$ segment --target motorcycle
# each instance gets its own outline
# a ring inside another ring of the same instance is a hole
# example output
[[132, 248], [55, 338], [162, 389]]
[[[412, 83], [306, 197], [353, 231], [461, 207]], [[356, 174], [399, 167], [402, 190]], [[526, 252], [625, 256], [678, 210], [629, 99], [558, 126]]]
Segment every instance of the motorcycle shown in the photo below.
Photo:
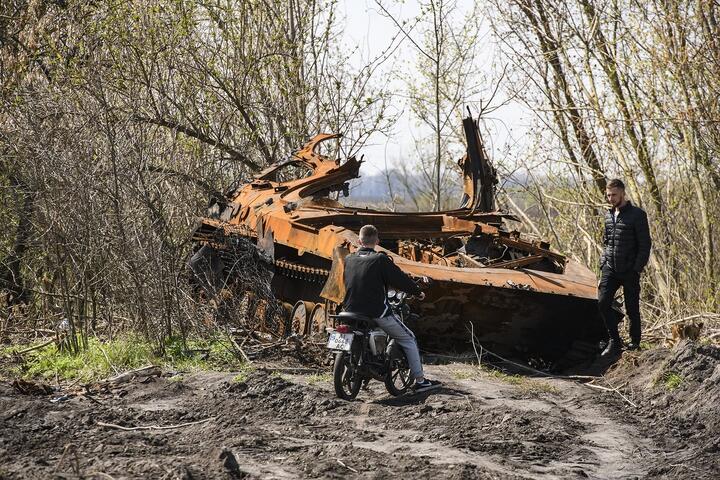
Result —
[[[361, 387], [372, 379], [384, 382], [387, 391], [394, 396], [404, 395], [414, 380], [411, 375], [409, 366], [404, 350], [378, 326], [372, 318], [349, 312], [341, 312], [330, 316], [340, 323], [336, 328], [330, 331], [327, 348], [335, 352], [333, 375], [334, 388], [338, 397], [347, 400], [353, 400], [358, 394]], [[387, 294], [388, 301], [393, 311], [403, 322], [415, 318], [406, 302], [408, 295], [404, 292], [389, 290]]]

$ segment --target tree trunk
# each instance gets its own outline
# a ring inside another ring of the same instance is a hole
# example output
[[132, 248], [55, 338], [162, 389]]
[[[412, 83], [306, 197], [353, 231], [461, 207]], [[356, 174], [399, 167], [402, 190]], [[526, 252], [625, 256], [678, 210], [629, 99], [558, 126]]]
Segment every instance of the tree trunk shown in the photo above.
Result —
[[539, 0], [534, 1], [534, 6], [537, 11], [537, 16], [529, 0], [522, 0], [518, 2], [521, 9], [532, 25], [541, 47], [544, 58], [553, 70], [555, 78], [564, 97], [566, 110], [577, 141], [579, 145], [582, 158], [592, 171], [592, 175], [601, 198], [605, 196], [606, 180], [579, 110], [571, 93], [563, 67], [558, 56], [558, 52], [561, 47], [552, 34], [550, 30], [549, 22], [546, 16], [544, 7]]

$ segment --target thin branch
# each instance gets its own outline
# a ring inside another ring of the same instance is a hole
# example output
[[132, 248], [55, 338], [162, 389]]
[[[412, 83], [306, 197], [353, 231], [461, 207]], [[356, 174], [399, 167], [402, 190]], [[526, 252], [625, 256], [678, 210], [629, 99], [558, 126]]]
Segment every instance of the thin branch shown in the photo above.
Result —
[[126, 427], [110, 423], [98, 422], [96, 423], [98, 426], [125, 431], [148, 430], [166, 430], [179, 428], [206, 423], [216, 418], [214, 417], [209, 417], [209, 418], [197, 421], [180, 424], [164, 426], [151, 425], [145, 426], [130, 427]]
[[194, 129], [173, 121], [162, 119], [155, 119], [138, 115], [132, 115], [132, 120], [140, 122], [153, 124], [171, 129], [179, 132], [196, 139], [204, 143], [215, 147], [229, 154], [236, 160], [247, 166], [253, 171], [257, 171], [261, 170], [261, 166], [257, 163], [227, 144], [211, 138], [205, 134]]
[[404, 35], [418, 50], [422, 54], [426, 57], [432, 62], [436, 62], [439, 60], [426, 53], [425, 51], [409, 34], [404, 28], [388, 10], [384, 6], [379, 0], [375, 0], [375, 2], [383, 11], [387, 17], [391, 19]]

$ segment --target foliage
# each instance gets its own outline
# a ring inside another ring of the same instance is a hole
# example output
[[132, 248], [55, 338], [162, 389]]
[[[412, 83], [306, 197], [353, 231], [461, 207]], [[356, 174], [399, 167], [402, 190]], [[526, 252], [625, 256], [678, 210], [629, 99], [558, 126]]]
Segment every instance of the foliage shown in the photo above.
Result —
[[326, 131], [344, 133], [344, 139], [333, 147], [350, 156], [375, 132], [388, 128], [394, 118], [386, 112], [388, 94], [374, 86], [376, 62], [355, 68], [346, 60], [351, 52], [338, 53], [339, 17], [335, 0], [299, 2], [220, 0], [178, 0], [110, 2], [0, 1], [0, 175], [1, 220], [7, 220], [0, 241], [0, 310], [19, 305], [23, 311], [2, 328], [25, 324], [37, 327], [67, 326], [75, 353], [85, 348], [93, 332], [136, 331], [161, 351], [167, 340], [209, 330], [186, 284], [186, 261], [192, 253], [188, 240], [194, 220], [206, 205], [208, 197], [221, 198], [230, 182], [243, 180], [267, 164], [283, 159], [315, 133]]
[[[0, 329], [68, 327], [74, 353], [89, 347], [94, 333], [136, 332], [159, 352], [174, 340], [214, 330], [186, 287], [186, 263], [192, 252], [188, 239], [196, 216], [206, 207], [208, 197], [221, 198], [227, 186], [288, 155], [314, 133], [324, 131], [344, 133], [332, 152], [351, 156], [375, 133], [389, 133], [394, 120], [389, 82], [378, 73], [386, 54], [358, 65], [349, 60], [357, 51], [339, 43], [344, 24], [336, 0], [291, 1], [176, 0], [108, 2], [7, 0], [0, 3], [0, 222]], [[489, 0], [487, 14], [500, 49], [498, 61], [508, 71], [501, 84], [505, 96], [523, 102], [535, 117], [526, 138], [512, 145], [509, 157], [496, 164], [505, 178], [504, 201], [523, 219], [523, 228], [551, 241], [554, 248], [590, 266], [596, 266], [601, 247], [600, 226], [605, 181], [618, 175], [626, 180], [631, 200], [647, 210], [655, 243], [643, 282], [644, 319], [660, 325], [672, 319], [718, 310], [720, 271], [717, 225], [720, 208], [720, 55], [717, 2], [683, 0], [675, 2]], [[406, 181], [404, 204], [422, 208], [447, 206], [454, 163], [463, 148], [454, 129], [465, 103], [486, 107], [494, 94], [476, 64], [482, 40], [479, 7], [462, 16], [453, 0], [422, 0], [423, 15], [406, 24], [398, 22], [397, 37], [409, 42], [417, 55], [410, 63], [422, 74], [405, 82], [414, 117], [435, 132], [431, 141], [417, 142], [422, 165], [406, 165], [388, 176], [421, 172], [422, 186]]]
[[[185, 342], [178, 338], [173, 338], [168, 341], [164, 356], [159, 355], [152, 344], [141, 338], [133, 335], [128, 335], [116, 339], [104, 341], [94, 337], [89, 339], [87, 347], [78, 353], [58, 349], [56, 345], [52, 344], [27, 354], [23, 363], [15, 373], [27, 377], [41, 377], [52, 379], [78, 380], [86, 382], [108, 378], [120, 372], [152, 364], [161, 365], [167, 369], [178, 371], [190, 371], [212, 369], [241, 368], [241, 372], [247, 372], [247, 366], [238, 362], [232, 353], [228, 344], [222, 340], [192, 339]], [[22, 350], [23, 346], [16, 346], [5, 348], [3, 354], [10, 354], [14, 351]]]
[[654, 244], [650, 262], [643, 277], [643, 313], [652, 325], [662, 324], [680, 317], [717, 311], [720, 300], [720, 260], [717, 255], [717, 214], [720, 210], [720, 122], [720, 104], [716, 101], [720, 90], [720, 56], [717, 50], [719, 5], [715, 2], [651, 2], [576, 0], [560, 3], [544, 0], [491, 1], [488, 13], [505, 62], [510, 66], [504, 90], [532, 110], [534, 123], [513, 161], [506, 165], [505, 175], [511, 175], [505, 200], [523, 219], [526, 229], [552, 240], [555, 248], [595, 268], [602, 248], [600, 224], [605, 207], [605, 183], [616, 176], [624, 179], [630, 200], [648, 212]]
[[[60, 350], [53, 344], [27, 354], [19, 373], [27, 377], [42, 377], [50, 379], [77, 379], [85, 382], [109, 377], [115, 373], [113, 367], [122, 370], [137, 368], [148, 364], [156, 360], [151, 348], [146, 342], [140, 341], [134, 337], [129, 337], [109, 342], [102, 342], [96, 338], [89, 339], [87, 348], [78, 355], [65, 350]], [[6, 354], [11, 350], [17, 350], [17, 346], [6, 350]]]
[[332, 376], [328, 373], [324, 374], [312, 374], [307, 377], [307, 381], [309, 385], [315, 385], [319, 383], [332, 383]]
[[406, 86], [409, 108], [413, 119], [427, 136], [414, 139], [417, 160], [399, 164], [400, 177], [406, 195], [391, 198], [393, 204], [402, 204], [403, 198], [411, 200], [417, 210], [424, 211], [456, 208], [460, 198], [456, 191], [458, 172], [457, 161], [464, 154], [465, 144], [461, 121], [467, 107], [474, 107], [473, 115], [481, 114], [483, 107], [480, 97], [484, 90], [477, 56], [482, 48], [481, 35], [482, 16], [477, 5], [464, 12], [455, 0], [424, 0], [419, 2], [420, 12], [416, 18], [403, 22], [394, 16], [381, 0], [375, 0], [381, 11], [397, 25], [415, 54], [398, 75]]
[[683, 380], [682, 376], [675, 372], [671, 371], [667, 371], [662, 374], [661, 379], [662, 383], [666, 389], [672, 391], [679, 387]]
[[491, 367], [484, 365], [480, 365], [479, 370], [502, 382], [507, 383], [516, 387], [522, 392], [529, 395], [536, 395], [544, 393], [549, 393], [553, 394], [558, 393], [558, 389], [554, 386], [544, 381], [517, 374], [509, 374], [498, 368]]

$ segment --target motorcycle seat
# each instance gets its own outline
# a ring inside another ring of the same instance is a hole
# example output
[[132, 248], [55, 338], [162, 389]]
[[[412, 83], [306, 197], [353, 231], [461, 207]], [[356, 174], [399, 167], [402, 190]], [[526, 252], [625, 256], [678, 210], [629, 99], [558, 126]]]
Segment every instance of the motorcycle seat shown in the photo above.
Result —
[[350, 312], [341, 312], [336, 315], [332, 315], [331, 317], [339, 319], [340, 321], [353, 323], [358, 322], [365, 322], [370, 324], [374, 324], [374, 318], [370, 317], [361, 314]]

